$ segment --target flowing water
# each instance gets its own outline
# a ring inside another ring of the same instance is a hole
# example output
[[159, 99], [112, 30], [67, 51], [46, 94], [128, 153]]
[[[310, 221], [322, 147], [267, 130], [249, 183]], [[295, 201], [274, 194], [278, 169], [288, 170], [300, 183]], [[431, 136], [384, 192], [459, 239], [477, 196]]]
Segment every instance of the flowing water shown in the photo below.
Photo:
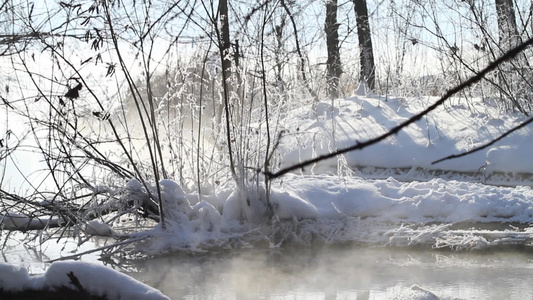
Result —
[[[532, 299], [533, 295], [533, 253], [524, 246], [516, 246], [478, 251], [462, 251], [438, 250], [427, 247], [378, 247], [350, 244], [338, 245], [292, 246], [271, 249], [257, 248], [234, 250], [220, 250], [193, 254], [181, 252], [135, 260], [119, 261], [108, 265], [160, 290], [172, 299]], [[44, 274], [48, 263], [43, 262], [72, 254], [73, 250], [80, 252], [100, 246], [101, 242], [97, 239], [78, 248], [74, 241], [48, 242], [37, 248], [28, 247], [21, 242], [22, 234], [14, 234], [4, 248], [0, 261], [27, 267], [31, 274]], [[81, 260], [100, 263], [97, 253], [84, 256]], [[435, 294], [439, 298], [413, 296], [413, 291]]]
[[533, 253], [516, 250], [477, 252], [458, 252], [416, 249], [351, 246], [323, 246], [308, 248], [299, 247], [267, 250], [253, 249], [191, 255], [181, 254], [169, 255], [136, 262], [130, 275], [159, 289], [173, 299], [405, 299], [407, 292], [419, 289], [432, 293], [440, 299], [531, 299], [533, 292], [531, 281], [533, 274]]

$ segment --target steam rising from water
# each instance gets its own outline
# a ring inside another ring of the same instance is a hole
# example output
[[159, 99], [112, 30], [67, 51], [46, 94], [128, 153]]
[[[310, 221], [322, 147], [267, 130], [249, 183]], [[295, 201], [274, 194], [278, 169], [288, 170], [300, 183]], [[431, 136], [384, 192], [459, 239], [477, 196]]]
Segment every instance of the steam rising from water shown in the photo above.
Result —
[[335, 246], [295, 247], [265, 250], [256, 249], [196, 255], [175, 255], [155, 258], [137, 263], [138, 272], [131, 275], [158, 288], [174, 299], [521, 299], [533, 293], [529, 280], [533, 265], [530, 254], [514, 252], [484, 253], [459, 253], [444, 251], [417, 251], [394, 248], [373, 248], [350, 245]]

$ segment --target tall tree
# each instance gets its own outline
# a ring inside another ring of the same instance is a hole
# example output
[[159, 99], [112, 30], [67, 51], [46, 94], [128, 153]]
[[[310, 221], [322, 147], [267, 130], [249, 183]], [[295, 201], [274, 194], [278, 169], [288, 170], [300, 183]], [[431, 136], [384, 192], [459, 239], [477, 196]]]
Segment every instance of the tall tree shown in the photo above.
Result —
[[228, 0], [219, 0], [218, 10], [220, 26], [217, 30], [217, 36], [219, 45], [219, 49], [222, 62], [222, 79], [224, 96], [223, 97], [223, 108], [219, 106], [216, 113], [216, 118], [218, 125], [222, 121], [222, 108], [225, 113], [226, 140], [229, 156], [230, 168], [233, 178], [236, 179], [236, 172], [234, 159], [233, 155], [231, 133], [231, 123], [232, 123], [230, 110], [231, 68], [231, 48], [229, 28]]
[[282, 93], [284, 89], [284, 81], [282, 77], [282, 72], [284, 67], [284, 63], [286, 59], [283, 57], [285, 53], [284, 46], [285, 41], [283, 37], [285, 29], [286, 21], [286, 17], [284, 14], [281, 18], [280, 24], [274, 27], [274, 31], [276, 40], [275, 56], [275, 74], [277, 83]]
[[339, 25], [337, 21], [337, 14], [338, 4], [337, 0], [326, 0], [326, 14], [325, 27], [327, 50], [327, 84], [328, 96], [333, 99], [339, 97], [340, 79], [342, 72], [342, 67], [340, 58], [339, 43], [339, 36], [338, 31]]
[[366, 0], [353, 0], [357, 25], [357, 29], [360, 51], [360, 73], [361, 81], [365, 83], [372, 91], [375, 87], [375, 67], [371, 34]]
[[[533, 85], [531, 85], [531, 71], [527, 71], [531, 69], [526, 53], [523, 52], [518, 54], [512, 62], [506, 66], [499, 67], [499, 82], [501, 87], [505, 87], [509, 90], [508, 97], [513, 106], [518, 110], [525, 113], [524, 104], [530, 106], [533, 101]], [[516, 20], [515, 10], [513, 0], [495, 0], [496, 9], [498, 24], [498, 42], [499, 46], [502, 51], [507, 51], [521, 44], [521, 39]]]

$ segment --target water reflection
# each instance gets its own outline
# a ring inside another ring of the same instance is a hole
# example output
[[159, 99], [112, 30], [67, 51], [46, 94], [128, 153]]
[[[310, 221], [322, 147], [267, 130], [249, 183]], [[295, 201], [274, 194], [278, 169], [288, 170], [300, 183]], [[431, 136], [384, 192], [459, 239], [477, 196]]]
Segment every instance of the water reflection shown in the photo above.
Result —
[[131, 275], [159, 289], [173, 299], [401, 299], [413, 294], [411, 287], [435, 294], [440, 299], [525, 299], [533, 296], [533, 289], [530, 279], [533, 274], [533, 254], [515, 251], [485, 252], [447, 252], [392, 248], [377, 248], [346, 246], [330, 246], [310, 248], [292, 248], [268, 250], [255, 249], [191, 255], [175, 254], [137, 262], [138, 272]]

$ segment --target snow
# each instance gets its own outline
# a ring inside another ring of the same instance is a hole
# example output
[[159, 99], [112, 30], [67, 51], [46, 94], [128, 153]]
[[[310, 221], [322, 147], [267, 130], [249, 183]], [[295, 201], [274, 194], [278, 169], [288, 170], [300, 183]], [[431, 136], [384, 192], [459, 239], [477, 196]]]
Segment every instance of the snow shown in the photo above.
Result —
[[56, 288], [65, 287], [76, 289], [67, 274], [72, 273], [76, 277], [83, 288], [92, 295], [101, 296], [105, 296], [109, 299], [122, 299], [155, 300], [170, 299], [158, 291], [126, 275], [112, 269], [92, 263], [71, 261], [59, 261], [51, 264], [44, 275], [34, 276], [30, 276], [26, 269], [4, 263], [0, 263], [0, 288], [6, 291], [39, 290], [48, 288], [52, 290]]
[[280, 216], [303, 218], [310, 218], [309, 209], [296, 210], [291, 207], [295, 205], [313, 208], [315, 217], [330, 218], [342, 215], [354, 217], [372, 217], [389, 222], [482, 222], [519, 222], [524, 223], [533, 222], [533, 208], [532, 204], [533, 192], [529, 187], [509, 188], [496, 187], [479, 184], [467, 184], [455, 181], [447, 181], [440, 179], [433, 179], [427, 182], [400, 182], [392, 178], [385, 180], [373, 180], [358, 178], [344, 178], [340, 181], [337, 177], [322, 175], [310, 175], [306, 176], [292, 175], [287, 175], [282, 185], [273, 186], [274, 191], [284, 190], [285, 193], [274, 192], [272, 197], [276, 203], [280, 203]]
[[528, 158], [531, 154], [531, 148], [513, 145], [514, 144], [504, 145], [495, 147], [491, 147], [487, 152], [487, 171], [497, 171], [503, 169], [502, 166], [505, 166], [505, 169], [512, 172], [531, 172], [533, 169], [533, 159]]
[[96, 220], [91, 220], [93, 221], [88, 222], [85, 227], [85, 233], [89, 235], [102, 236], [111, 236], [115, 235], [115, 233], [113, 229], [107, 224]]
[[11, 265], [3, 263], [0, 263], [0, 286], [3, 290], [14, 291], [20, 291], [28, 287], [26, 287], [31, 280], [27, 270], [23, 267]]
[[393, 293], [387, 298], [397, 300], [403, 299], [418, 300], [437, 300], [441, 299], [431, 292], [414, 285], [409, 288], [401, 287], [395, 288], [399, 290]]
[[[488, 106], [479, 99], [466, 100], [454, 99], [451, 104], [439, 108], [395, 135], [378, 144], [359, 151], [355, 151], [345, 154], [347, 164], [352, 167], [410, 168], [418, 167], [430, 170], [448, 170], [466, 172], [477, 172], [486, 165], [490, 165], [490, 171], [511, 172], [526, 172], [533, 173], [533, 164], [528, 157], [528, 149], [533, 148], [533, 141], [530, 137], [533, 130], [531, 126], [521, 129], [488, 148], [464, 157], [432, 164], [432, 162], [452, 154], [462, 153], [484, 144], [525, 120], [524, 116], [517, 113], [503, 114], [496, 109]], [[369, 97], [359, 95], [339, 100], [318, 102], [316, 114], [306, 106], [294, 110], [281, 121], [288, 133], [283, 136], [279, 150], [282, 154], [282, 166], [289, 166], [309, 158], [353, 145], [358, 141], [365, 141], [385, 133], [427, 107], [437, 99], [433, 98], [394, 99], [375, 96]], [[312, 167], [315, 172], [336, 172], [337, 161], [329, 160]]]
[[[459, 154], [489, 142], [525, 120], [521, 114], [509, 112], [503, 113], [479, 99], [452, 99], [449, 103], [384, 141], [359, 151], [347, 152], [339, 159], [330, 159], [272, 181], [268, 198], [262, 180], [251, 182], [246, 186], [228, 186], [214, 195], [187, 194], [174, 180], [166, 179], [159, 181], [167, 225], [164, 231], [160, 225], [134, 237], [145, 236], [149, 242], [143, 243], [139, 252], [155, 254], [178, 250], [204, 251], [214, 247], [248, 247], [266, 240], [271, 247], [277, 247], [288, 241], [306, 244], [317, 238], [328, 243], [355, 242], [378, 245], [447, 247], [453, 249], [482, 249], [496, 245], [527, 244], [533, 240], [528, 224], [533, 223], [533, 193], [532, 189], [533, 162], [529, 157], [533, 145], [532, 126], [525, 127], [487, 148], [463, 157], [432, 164], [436, 160], [452, 154]], [[352, 97], [306, 105], [288, 111], [279, 123], [285, 132], [277, 148], [281, 168], [377, 137], [421, 111], [437, 99], [432, 98], [398, 99], [366, 94], [363, 88]], [[134, 197], [150, 194], [157, 196], [155, 186], [149, 184], [149, 192], [134, 178], [126, 185]], [[485, 230], [477, 228], [477, 224], [522, 224], [520, 230]], [[395, 169], [409, 171], [403, 176], [382, 176]], [[456, 224], [473, 224], [470, 230], [457, 230]], [[268, 222], [268, 200], [275, 218]], [[513, 179], [501, 181], [505, 176]]]

